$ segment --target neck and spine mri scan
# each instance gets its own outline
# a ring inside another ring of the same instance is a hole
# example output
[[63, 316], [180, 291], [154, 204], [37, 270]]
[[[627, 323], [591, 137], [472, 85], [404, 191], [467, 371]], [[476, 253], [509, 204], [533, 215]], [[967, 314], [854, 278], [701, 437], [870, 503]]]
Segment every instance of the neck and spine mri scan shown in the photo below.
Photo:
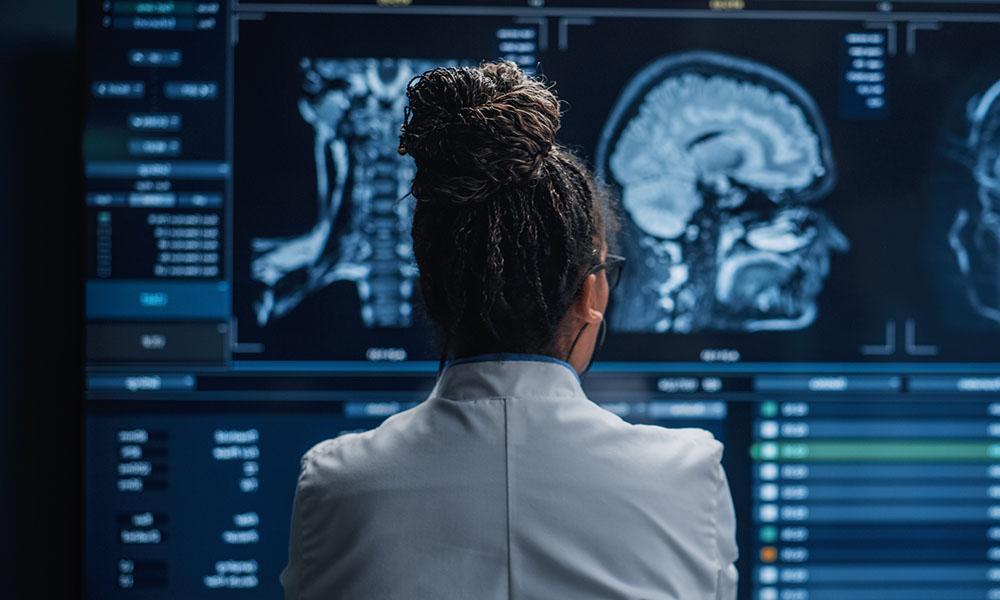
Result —
[[982, 94], [971, 99], [968, 105], [968, 135], [953, 153], [960, 162], [968, 167], [976, 186], [978, 205], [972, 210], [963, 208], [958, 211], [949, 233], [949, 243], [955, 255], [962, 278], [966, 297], [972, 309], [982, 317], [1000, 324], [1000, 81], [997, 81]]
[[626, 223], [622, 243], [631, 263], [618, 292], [610, 325], [620, 331], [653, 333], [738, 332], [797, 330], [809, 326], [817, 316], [816, 300], [829, 269], [830, 253], [848, 251], [849, 241], [814, 203], [828, 194], [836, 182], [836, 170], [826, 127], [814, 101], [800, 85], [767, 65], [715, 52], [698, 51], [669, 55], [652, 62], [633, 78], [620, 96], [601, 135], [596, 157], [598, 172], [620, 196]]
[[406, 86], [413, 77], [432, 68], [457, 64], [444, 61], [402, 59], [302, 59], [300, 67], [304, 75], [303, 93], [297, 105], [302, 118], [313, 128], [317, 207], [315, 224], [301, 236], [252, 239], [251, 278], [263, 286], [254, 306], [257, 322], [262, 327], [294, 310], [307, 297], [340, 280], [355, 283], [361, 307], [360, 321], [367, 327], [408, 327], [412, 321], [412, 297], [416, 271], [409, 235], [412, 213], [412, 198], [407, 198], [413, 173], [412, 159], [397, 154], [398, 135], [402, 120]]

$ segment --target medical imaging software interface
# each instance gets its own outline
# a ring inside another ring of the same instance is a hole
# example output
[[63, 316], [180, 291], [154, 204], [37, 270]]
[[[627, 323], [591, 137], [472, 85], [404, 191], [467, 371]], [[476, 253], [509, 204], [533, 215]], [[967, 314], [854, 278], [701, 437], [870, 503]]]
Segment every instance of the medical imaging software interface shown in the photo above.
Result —
[[396, 151], [409, 80], [428, 69], [505, 58], [553, 81], [566, 105], [560, 139], [583, 156], [619, 200], [621, 228], [616, 247], [629, 261], [608, 313], [609, 338], [584, 386], [592, 400], [630, 422], [709, 429], [722, 442], [739, 523], [740, 600], [1000, 600], [1000, 2], [905, 2], [751, 0], [478, 2], [410, 1], [245, 4], [240, 2], [87, 0], [81, 4], [86, 72], [85, 179], [86, 230], [85, 583], [87, 599], [278, 598], [300, 456], [318, 441], [367, 428], [424, 400], [438, 371], [437, 348], [423, 308], [410, 237], [412, 160]]

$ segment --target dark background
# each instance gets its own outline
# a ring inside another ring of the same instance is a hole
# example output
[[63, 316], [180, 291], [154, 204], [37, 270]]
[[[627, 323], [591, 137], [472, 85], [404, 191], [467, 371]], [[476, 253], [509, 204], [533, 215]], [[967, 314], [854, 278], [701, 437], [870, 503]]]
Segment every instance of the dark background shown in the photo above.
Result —
[[79, 262], [82, 247], [79, 144], [80, 114], [78, 67], [76, 49], [76, 4], [70, 0], [0, 1], [0, 233], [0, 332], [3, 382], [0, 394], [0, 541], [1, 596], [8, 598], [71, 598], [79, 588], [81, 453], [79, 415], [81, 381], [80, 356], [81, 291]]

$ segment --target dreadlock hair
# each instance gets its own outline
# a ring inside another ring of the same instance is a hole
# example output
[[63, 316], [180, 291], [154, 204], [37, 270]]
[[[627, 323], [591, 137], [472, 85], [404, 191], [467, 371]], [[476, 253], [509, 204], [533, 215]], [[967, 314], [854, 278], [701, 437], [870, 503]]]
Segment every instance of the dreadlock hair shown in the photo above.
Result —
[[444, 335], [442, 357], [497, 352], [553, 354], [559, 326], [579, 291], [585, 271], [599, 261], [599, 251], [606, 237], [605, 195], [586, 166], [573, 153], [556, 143], [555, 136], [560, 126], [561, 105], [548, 85], [523, 73], [513, 62], [494, 62], [475, 67], [437, 68], [412, 79], [407, 88], [408, 105], [401, 131], [399, 152], [413, 157], [417, 169], [411, 191], [416, 200], [412, 226], [413, 248], [420, 275], [420, 286], [427, 314]]

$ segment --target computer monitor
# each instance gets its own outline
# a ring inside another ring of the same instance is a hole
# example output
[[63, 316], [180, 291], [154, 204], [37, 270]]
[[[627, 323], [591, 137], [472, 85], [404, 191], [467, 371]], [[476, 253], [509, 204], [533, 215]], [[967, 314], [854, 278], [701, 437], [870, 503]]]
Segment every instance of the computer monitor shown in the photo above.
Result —
[[742, 600], [1000, 599], [1000, 274], [1000, 2], [719, 0], [687, 1], [412, 1], [240, 3], [107, 0], [80, 3], [87, 83], [84, 143], [86, 202], [85, 583], [87, 598], [274, 598], [286, 558], [289, 520], [300, 455], [320, 440], [368, 428], [424, 399], [438, 371], [439, 349], [422, 308], [409, 234], [413, 163], [396, 152], [408, 81], [427, 69], [505, 58], [554, 82], [566, 106], [559, 140], [583, 156], [619, 200], [619, 250], [629, 261], [608, 314], [608, 341], [584, 384], [591, 399], [629, 421], [706, 428], [727, 445], [724, 458], [738, 514]]

